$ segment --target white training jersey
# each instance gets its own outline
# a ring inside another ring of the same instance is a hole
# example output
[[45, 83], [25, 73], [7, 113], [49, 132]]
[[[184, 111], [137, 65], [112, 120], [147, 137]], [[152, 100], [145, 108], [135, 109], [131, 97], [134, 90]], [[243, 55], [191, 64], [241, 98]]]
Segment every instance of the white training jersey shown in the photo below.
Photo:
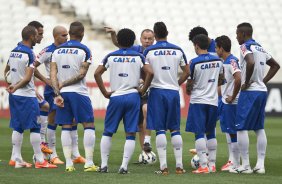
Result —
[[[29, 68], [34, 68], [35, 55], [34, 54], [31, 48], [21, 43], [19, 43], [16, 48], [11, 51], [9, 59], [7, 64], [10, 66], [11, 84], [14, 85], [24, 78], [26, 73], [26, 68], [31, 67]], [[29, 83], [25, 86], [16, 90], [13, 94], [14, 95], [22, 96], [27, 97], [36, 97], [35, 92], [34, 79], [33, 75]]]
[[248, 87], [247, 91], [267, 91], [266, 85], [264, 84], [263, 80], [265, 72], [266, 63], [270, 58], [271, 60], [271, 55], [266, 52], [261, 45], [256, 42], [255, 40], [251, 39], [250, 39], [240, 46], [240, 57], [241, 77], [241, 82], [242, 86], [245, 82], [246, 76], [246, 63], [245, 56], [248, 54], [253, 54], [254, 59], [255, 63], [254, 66], [254, 70], [250, 80], [251, 83], [249, 89]]
[[[58, 72], [57, 76], [60, 83], [70, 79], [79, 74], [79, 71], [82, 64], [84, 62], [92, 63], [92, 58], [91, 53], [87, 46], [84, 45], [79, 42], [74, 40], [70, 40], [56, 48], [52, 55], [52, 62], [56, 62], [58, 70]], [[84, 77], [83, 79], [74, 84], [64, 87], [60, 90], [61, 93], [66, 92], [75, 92], [82, 95], [89, 96], [88, 90], [86, 84], [86, 80]]]
[[178, 81], [177, 77], [178, 73], [178, 65], [183, 66], [187, 65], [187, 62], [186, 57], [184, 53], [181, 48], [166, 41], [158, 41], [157, 43], [153, 45], [148, 47], [144, 52], [144, 57], [145, 55], [146, 60], [152, 67], [154, 73], [154, 77], [151, 83], [150, 89], [151, 88], [156, 88], [176, 90], [178, 91], [179, 89]]
[[204, 104], [215, 105], [213, 106], [218, 106], [218, 93], [217, 91], [219, 74], [223, 74], [223, 64], [220, 58], [211, 54], [207, 53], [208, 54], [202, 54], [195, 58], [190, 61], [190, 66], [191, 78], [194, 82], [192, 92], [191, 91], [190, 103]]
[[136, 88], [139, 86], [139, 81], [140, 77], [141, 69], [145, 63], [145, 59], [143, 55], [129, 48], [130, 49], [120, 49], [107, 55], [100, 64], [110, 69], [110, 86], [112, 91], [114, 91], [114, 92], [111, 96], [111, 97], [116, 96], [123, 95], [131, 93], [136, 93], [138, 92]]
[[[232, 96], [233, 95], [234, 85], [234, 77], [233, 75], [238, 72], [241, 72], [237, 58], [231, 54], [226, 58], [226, 59], [223, 64], [224, 71], [225, 81], [224, 85], [221, 86], [222, 98], [222, 102], [226, 104], [227, 104], [226, 100], [225, 100], [228, 96]], [[239, 92], [232, 103], [233, 104], [237, 104], [239, 95]]]
[[50, 45], [43, 49], [37, 56], [37, 61], [40, 63], [45, 65], [46, 72], [47, 78], [51, 79], [50, 78], [50, 66], [51, 58], [52, 54], [56, 48], [56, 47], [53, 42], [53, 44]]

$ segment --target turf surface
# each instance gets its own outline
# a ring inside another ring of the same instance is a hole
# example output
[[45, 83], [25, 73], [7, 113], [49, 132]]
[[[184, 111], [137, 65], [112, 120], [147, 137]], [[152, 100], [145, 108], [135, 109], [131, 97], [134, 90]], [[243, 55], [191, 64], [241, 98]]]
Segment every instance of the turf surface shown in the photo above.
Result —
[[[282, 118], [266, 118], [266, 130], [268, 141], [267, 151], [265, 165], [266, 163], [266, 175], [260, 175], [255, 174], [247, 175], [239, 175], [221, 172], [211, 174], [199, 175], [193, 175], [191, 172], [190, 161], [192, 156], [187, 150], [194, 147], [194, 139], [193, 135], [182, 131], [184, 143], [183, 158], [184, 166], [187, 172], [186, 174], [180, 176], [175, 174], [175, 163], [172, 148], [170, 142], [170, 135], [167, 133], [168, 141], [168, 162], [170, 173], [168, 176], [158, 176], [153, 173], [158, 169], [159, 163], [152, 165], [139, 165], [133, 164], [137, 159], [141, 151], [138, 141], [136, 144], [136, 148], [129, 167], [130, 174], [126, 175], [122, 175], [116, 174], [121, 163], [125, 136], [123, 132], [123, 126], [120, 127], [117, 133], [113, 137], [113, 142], [109, 162], [109, 167], [110, 173], [106, 174], [96, 173], [85, 173], [83, 170], [83, 165], [75, 165], [76, 171], [71, 173], [65, 173], [65, 165], [60, 165], [58, 169], [16, 169], [8, 165], [11, 152], [11, 130], [7, 119], [0, 119], [0, 184], [12, 184], [19, 183], [24, 184], [43, 183], [53, 184], [78, 183], [84, 184], [91, 183], [110, 183], [115, 184], [119, 183], [123, 184], [130, 183], [203, 183], [218, 183], [222, 184], [226, 183], [230, 184], [234, 183], [238, 184], [267, 183], [282, 183], [282, 147], [281, 142]], [[227, 160], [227, 147], [225, 137], [218, 127], [217, 132], [218, 143], [217, 162], [217, 171]], [[98, 166], [100, 162], [100, 143], [103, 127], [103, 121], [99, 119], [96, 123], [96, 143], [94, 155], [94, 161]], [[29, 132], [25, 132], [22, 150], [23, 158], [27, 161], [32, 162], [32, 157], [33, 153], [32, 148], [29, 142]], [[256, 140], [255, 135], [252, 131], [250, 134], [250, 155], [252, 168], [256, 162]], [[57, 152], [60, 157], [64, 159], [61, 147], [60, 136], [60, 128], [57, 129]], [[83, 156], [83, 145], [82, 141], [83, 133], [83, 129], [79, 125], [79, 142], [80, 152]], [[153, 137], [153, 150], [156, 154], [154, 134]], [[182, 130], [184, 130], [185, 121], [183, 119], [182, 124]]]

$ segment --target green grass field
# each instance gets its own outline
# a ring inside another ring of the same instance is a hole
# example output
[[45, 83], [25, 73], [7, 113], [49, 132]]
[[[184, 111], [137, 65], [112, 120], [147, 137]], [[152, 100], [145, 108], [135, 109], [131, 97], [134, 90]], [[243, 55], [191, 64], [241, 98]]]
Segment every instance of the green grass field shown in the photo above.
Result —
[[[199, 175], [193, 175], [191, 172], [190, 161], [192, 156], [188, 153], [188, 149], [194, 147], [194, 135], [182, 131], [184, 143], [183, 160], [187, 173], [183, 175], [177, 175], [174, 173], [175, 169], [175, 164], [172, 147], [171, 147], [169, 134], [167, 134], [168, 140], [168, 161], [170, 172], [169, 176], [158, 176], [153, 173], [159, 168], [159, 163], [152, 165], [137, 165], [133, 164], [137, 159], [141, 151], [139, 144], [137, 141], [135, 152], [131, 160], [132, 164], [129, 165], [130, 174], [126, 175], [122, 175], [116, 174], [121, 163], [125, 136], [123, 132], [123, 126], [121, 126], [117, 133], [113, 137], [113, 141], [109, 163], [110, 173], [106, 174], [96, 173], [85, 173], [83, 170], [83, 165], [76, 165], [76, 171], [68, 174], [64, 170], [66, 166], [62, 165], [57, 169], [36, 169], [32, 168], [20, 169], [16, 169], [8, 165], [11, 151], [11, 129], [8, 128], [9, 124], [7, 119], [0, 119], [0, 184], [12, 184], [19, 183], [23, 184], [44, 183], [52, 184], [79, 183], [83, 184], [92, 183], [110, 183], [114, 184], [119, 183], [125, 184], [130, 183], [209, 183], [232, 184], [230, 183], [251, 184], [270, 183], [274, 184], [282, 183], [282, 149], [281, 142], [282, 118], [266, 118], [266, 129], [268, 141], [266, 160], [266, 175], [260, 175], [255, 174], [247, 175], [239, 175], [221, 172], [219, 171], [213, 174]], [[218, 125], [217, 134], [218, 141], [217, 164], [217, 171], [227, 160], [227, 147], [225, 137], [220, 131]], [[99, 165], [100, 161], [100, 143], [103, 127], [103, 121], [99, 119], [96, 123], [96, 143], [94, 155], [94, 162]], [[32, 157], [33, 153], [32, 148], [29, 142], [29, 132], [25, 132], [22, 150], [23, 158], [27, 161], [32, 162]], [[250, 134], [250, 155], [252, 168], [256, 162], [256, 140], [255, 135], [252, 131]], [[62, 153], [59, 128], [57, 131], [57, 152], [62, 159], [64, 158]], [[83, 129], [79, 125], [79, 133], [80, 137], [79, 141], [80, 151], [83, 156], [83, 146], [82, 141]], [[153, 134], [153, 149], [156, 154], [154, 138]], [[183, 119], [182, 124], [182, 130], [184, 130], [185, 121]]]

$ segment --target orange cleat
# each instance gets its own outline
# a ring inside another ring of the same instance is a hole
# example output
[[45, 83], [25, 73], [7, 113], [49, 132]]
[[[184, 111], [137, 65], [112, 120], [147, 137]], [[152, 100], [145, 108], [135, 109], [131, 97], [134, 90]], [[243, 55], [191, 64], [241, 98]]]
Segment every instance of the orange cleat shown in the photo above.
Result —
[[209, 173], [209, 168], [207, 167], [201, 168], [203, 167], [200, 167], [196, 170], [192, 171], [192, 173], [197, 174], [202, 174], [205, 173], [203, 174]]
[[86, 162], [85, 158], [81, 156], [78, 157], [72, 160], [73, 162], [73, 163], [77, 164], [84, 163]]
[[65, 163], [58, 158], [60, 157], [55, 157], [51, 159], [50, 162], [51, 164], [55, 164], [55, 165], [59, 164], [63, 164]]
[[48, 147], [48, 143], [43, 142], [39, 145], [41, 146], [41, 151], [44, 153], [48, 154], [52, 154], [54, 152]]
[[233, 163], [230, 161], [229, 160], [226, 164], [221, 167], [221, 171], [228, 171], [233, 167]]
[[35, 168], [39, 169], [40, 168], [57, 168], [57, 166], [53, 164], [48, 163], [45, 159], [42, 163], [38, 162], [35, 163]]
[[216, 167], [214, 166], [209, 166], [209, 172], [211, 173], [215, 173], [216, 171]]
[[189, 151], [192, 155], [196, 155], [197, 153], [196, 149], [189, 149]]
[[11, 166], [15, 166], [16, 162], [17, 161], [11, 160], [9, 162], [10, 167]]

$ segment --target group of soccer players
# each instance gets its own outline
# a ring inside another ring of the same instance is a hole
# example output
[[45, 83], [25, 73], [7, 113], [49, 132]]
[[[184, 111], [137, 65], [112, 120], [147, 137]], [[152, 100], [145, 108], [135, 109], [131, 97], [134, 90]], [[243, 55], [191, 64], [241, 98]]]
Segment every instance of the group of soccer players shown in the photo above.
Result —
[[[169, 175], [166, 149], [167, 145], [166, 130], [170, 131], [176, 164], [175, 174], [184, 174], [182, 158], [183, 142], [180, 132], [180, 107], [179, 86], [186, 82], [186, 91], [190, 98], [190, 103], [186, 125], [186, 131], [195, 133], [195, 151], [200, 159], [200, 167], [192, 172], [196, 174], [216, 172], [216, 156], [217, 144], [215, 128], [217, 119], [220, 119], [221, 128], [226, 134], [229, 150], [229, 160], [222, 170], [228, 170], [233, 173], [265, 173], [264, 161], [267, 141], [264, 129], [264, 111], [267, 95], [266, 83], [276, 74], [280, 67], [278, 63], [252, 38], [253, 28], [248, 22], [237, 25], [237, 40], [241, 46], [240, 61], [231, 54], [231, 40], [226, 36], [220, 36], [214, 40], [208, 37], [207, 31], [201, 27], [194, 27], [189, 34], [189, 39], [193, 43], [197, 56], [188, 63], [185, 54], [181, 48], [167, 41], [168, 31], [164, 22], [156, 22], [152, 30], [146, 29], [142, 32], [140, 40], [142, 45], [138, 46], [133, 45], [136, 38], [135, 33], [129, 29], [122, 29], [117, 33], [107, 26], [106, 31], [111, 33], [113, 42], [119, 49], [107, 55], [96, 69], [94, 76], [98, 86], [105, 98], [110, 98], [106, 113], [103, 135], [100, 142], [101, 158], [100, 168], [93, 163], [93, 154], [95, 142], [95, 131], [93, 110], [86, 85], [85, 77], [92, 62], [91, 52], [87, 46], [81, 44], [84, 34], [84, 26], [79, 22], [72, 22], [68, 32], [64, 27], [58, 26], [53, 29], [54, 43], [47, 47], [35, 58], [32, 48], [37, 41], [39, 32], [35, 26], [29, 25], [22, 30], [22, 40], [11, 53], [9, 60], [5, 69], [5, 76], [9, 70], [12, 80], [8, 87], [11, 116], [10, 126], [13, 130], [12, 138], [13, 146], [13, 158], [16, 168], [31, 167], [21, 158], [21, 147], [23, 131], [27, 129], [31, 131], [30, 138], [34, 151], [36, 168], [56, 168], [56, 164], [62, 163], [55, 152], [55, 132], [57, 124], [62, 126], [61, 141], [66, 164], [66, 172], [75, 171], [74, 163], [85, 163], [84, 170], [105, 173], [109, 172], [108, 160], [110, 153], [112, 137], [117, 130], [119, 123], [123, 119], [126, 138], [122, 162], [118, 174], [128, 174], [128, 164], [134, 151], [136, 132], [140, 129], [140, 145], [145, 152], [151, 152], [151, 130], [156, 130], [156, 147], [161, 168], [154, 173], [164, 175]], [[52, 163], [45, 161], [39, 145], [46, 140], [40, 138], [40, 124], [36, 121], [39, 114], [39, 106], [35, 91], [33, 74], [47, 84], [45, 88], [44, 96], [49, 104], [48, 127], [47, 139], [49, 143]], [[257, 136], [257, 146], [258, 160], [254, 169], [250, 167], [248, 151], [249, 143], [248, 130], [254, 130]], [[78, 153], [77, 138], [77, 123], [82, 123], [84, 130], [84, 136], [83, 141], [85, 153], [85, 159]], [[109, 69], [111, 92], [106, 89], [103, 82], [102, 74]], [[36, 69], [41, 63], [45, 64], [48, 76], [44, 77]], [[268, 73], [264, 76], [265, 64], [270, 66]], [[179, 77], [179, 67], [182, 71]], [[66, 41], [69, 33], [70, 40]]]

